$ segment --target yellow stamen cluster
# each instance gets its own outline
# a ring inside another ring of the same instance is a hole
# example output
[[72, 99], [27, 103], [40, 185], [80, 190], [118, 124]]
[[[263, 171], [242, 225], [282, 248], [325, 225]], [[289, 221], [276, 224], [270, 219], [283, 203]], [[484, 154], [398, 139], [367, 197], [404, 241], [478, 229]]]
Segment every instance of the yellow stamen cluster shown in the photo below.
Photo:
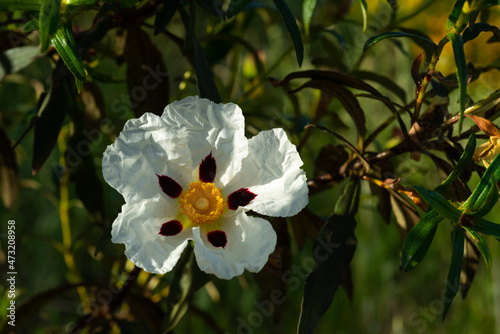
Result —
[[187, 215], [191, 221], [197, 226], [216, 221], [222, 214], [226, 205], [219, 189], [215, 185], [214, 183], [206, 183], [198, 181], [190, 183], [190, 188], [182, 196], [180, 200], [180, 207], [183, 213]]

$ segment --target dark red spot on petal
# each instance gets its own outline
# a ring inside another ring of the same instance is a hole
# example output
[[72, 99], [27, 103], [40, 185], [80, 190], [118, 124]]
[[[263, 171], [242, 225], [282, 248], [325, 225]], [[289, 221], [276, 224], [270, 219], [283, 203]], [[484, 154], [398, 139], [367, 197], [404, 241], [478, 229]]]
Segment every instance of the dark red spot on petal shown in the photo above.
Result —
[[216, 174], [216, 170], [217, 168], [215, 159], [212, 156], [212, 152], [210, 152], [210, 153], [206, 158], [201, 161], [199, 168], [199, 179], [203, 182], [210, 183], [214, 181]]
[[246, 188], [240, 188], [229, 195], [227, 200], [229, 209], [234, 210], [235, 210], [240, 206], [245, 206], [251, 202], [251, 201], [258, 195], [251, 192]]
[[181, 223], [177, 220], [172, 220], [162, 224], [159, 234], [165, 236], [172, 236], [176, 235], [182, 231], [183, 227]]
[[227, 243], [227, 237], [225, 232], [218, 230], [210, 232], [207, 235], [208, 241], [215, 247], [220, 247], [225, 248], [225, 247]]
[[158, 176], [159, 184], [163, 192], [169, 196], [169, 197], [176, 198], [182, 193], [182, 188], [176, 181], [169, 177], [164, 175], [156, 175]]

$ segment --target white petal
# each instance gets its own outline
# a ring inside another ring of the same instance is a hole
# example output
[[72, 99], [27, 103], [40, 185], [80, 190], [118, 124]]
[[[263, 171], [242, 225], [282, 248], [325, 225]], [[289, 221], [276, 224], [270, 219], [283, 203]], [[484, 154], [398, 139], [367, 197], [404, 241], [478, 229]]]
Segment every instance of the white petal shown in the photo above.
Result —
[[247, 188], [253, 193], [258, 195], [244, 208], [253, 210], [264, 215], [285, 217], [294, 215], [301, 211], [308, 203], [308, 190], [305, 172], [300, 168], [303, 163], [295, 147], [289, 140], [281, 128], [261, 132], [249, 140], [249, 153], [242, 163], [242, 169], [224, 189], [224, 193], [227, 197], [232, 192], [241, 188]]
[[171, 103], [165, 109], [162, 117], [169, 128], [183, 134], [192, 157], [193, 167], [198, 166], [205, 157], [211, 152], [217, 164], [216, 184], [220, 187], [224, 186], [241, 168], [241, 161], [247, 154], [248, 141], [244, 134], [244, 119], [241, 109], [234, 103], [222, 104], [217, 104], [207, 99], [199, 98], [195, 96]]
[[223, 218], [221, 230], [225, 232], [227, 237], [227, 243], [225, 248], [215, 247], [207, 240], [207, 235], [199, 228], [193, 228], [194, 242], [194, 251], [199, 268], [208, 273], [213, 274], [222, 279], [230, 279], [243, 273], [244, 269], [253, 272], [257, 272], [261, 270], [267, 262], [270, 254], [274, 251], [277, 240], [277, 236], [270, 223], [264, 219], [251, 217], [247, 216], [245, 212], [240, 209], [238, 213], [233, 215], [229, 215]]
[[155, 197], [132, 204], [128, 203], [122, 206], [122, 211], [113, 223], [111, 232], [112, 236], [112, 242], [117, 243], [124, 243], [126, 248], [125, 254], [131, 262], [148, 272], [155, 273], [165, 273], [171, 271], [177, 262], [189, 239], [193, 239], [191, 228], [183, 229], [178, 235], [166, 237], [158, 234], [163, 223], [175, 219], [178, 209], [170, 204], [161, 195], [156, 195]]
[[190, 157], [183, 139], [179, 137], [177, 133], [168, 127], [162, 118], [150, 113], [145, 113], [141, 118], [127, 121], [123, 130], [113, 144], [108, 146], [103, 156], [102, 166], [104, 179], [114, 188], [123, 195], [126, 201], [137, 201], [145, 198], [149, 198], [159, 193], [165, 196], [160, 188], [157, 175], [166, 175], [173, 179], [185, 189], [191, 180], [191, 164]]

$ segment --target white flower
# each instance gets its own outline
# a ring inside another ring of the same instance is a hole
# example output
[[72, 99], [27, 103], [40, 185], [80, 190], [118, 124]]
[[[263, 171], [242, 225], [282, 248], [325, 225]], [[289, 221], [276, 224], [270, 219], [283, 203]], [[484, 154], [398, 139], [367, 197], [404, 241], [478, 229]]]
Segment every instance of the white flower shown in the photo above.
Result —
[[283, 129], [265, 130], [249, 140], [244, 135], [244, 119], [241, 109], [235, 104], [216, 104], [206, 99], [191, 97], [167, 105], [161, 118], [148, 112], [138, 119], [129, 120], [115, 142], [106, 149], [103, 158], [103, 173], [105, 180], [125, 197], [125, 204], [112, 226], [112, 242], [125, 244], [125, 255], [136, 265], [151, 273], [165, 273], [173, 269], [189, 240], [194, 240], [194, 253], [200, 269], [225, 280], [242, 274], [244, 269], [255, 272], [262, 269], [276, 245], [276, 234], [267, 220], [246, 215], [246, 211], [252, 210], [263, 215], [284, 217], [294, 215], [304, 208], [308, 201], [308, 191], [305, 174], [301, 168], [302, 162], [294, 145], [290, 143]]

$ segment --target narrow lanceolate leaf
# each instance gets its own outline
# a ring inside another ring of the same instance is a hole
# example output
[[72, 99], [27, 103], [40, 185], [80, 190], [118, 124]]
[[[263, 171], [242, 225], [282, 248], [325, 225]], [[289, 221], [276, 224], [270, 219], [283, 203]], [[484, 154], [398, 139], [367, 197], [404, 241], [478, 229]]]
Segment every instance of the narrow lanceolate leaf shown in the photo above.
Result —
[[364, 53], [369, 48], [380, 41], [388, 38], [392, 38], [407, 37], [412, 39], [419, 45], [423, 48], [427, 55], [428, 60], [437, 48], [436, 44], [430, 40], [424, 37], [410, 33], [402, 32], [388, 32], [369, 38], [365, 43], [363, 50]]
[[[447, 26], [446, 27], [448, 31], [454, 27], [458, 21], [459, 18], [462, 13], [462, 10], [466, 0], [457, 0], [452, 11], [449, 15], [447, 22]], [[461, 27], [456, 27], [457, 31]]]
[[497, 238], [500, 238], [500, 224], [494, 223], [489, 221], [482, 218], [475, 220], [475, 224], [473, 227], [474, 230], [480, 233], [491, 235]]
[[436, 232], [438, 224], [443, 218], [436, 210], [431, 210], [421, 219], [419, 223], [410, 230], [405, 240], [402, 250], [401, 261], [402, 269], [405, 271], [409, 271], [418, 265], [428, 251]]
[[157, 35], [163, 31], [164, 31], [168, 24], [171, 20], [175, 14], [177, 10], [177, 2], [173, 2], [168, 0], [163, 0], [162, 4], [159, 7], [159, 9], [155, 17], [154, 26], [154, 35]]
[[492, 260], [489, 248], [482, 237], [478, 232], [467, 227], [464, 227], [469, 234], [476, 243], [484, 259], [486, 265], [489, 269], [491, 266]]
[[406, 91], [397, 84], [393, 79], [379, 74], [374, 72], [362, 71], [356, 71], [351, 74], [360, 79], [365, 80], [373, 81], [383, 86], [393, 93], [399, 98], [400, 98], [403, 103], [406, 103]]
[[15, 73], [26, 67], [34, 61], [40, 55], [40, 51], [38, 47], [34, 46], [20, 46], [20, 47], [9, 49], [4, 52], [0, 55], [0, 59], [3, 59], [0, 63], [0, 81], [8, 74]]
[[71, 20], [62, 25], [55, 35], [52, 39], [52, 43], [64, 62], [75, 78], [81, 81], [85, 82], [89, 81], [87, 73], [83, 66], [82, 59], [79, 52], [78, 47], [73, 34]]
[[231, 0], [227, 9], [226, 14], [227, 18], [229, 19], [233, 17], [243, 10], [252, 0]]
[[463, 41], [464, 44], [476, 38], [482, 32], [491, 31], [496, 40], [500, 39], [500, 30], [498, 27], [489, 25], [489, 24], [480, 22], [482, 23], [476, 23], [473, 27], [469, 27], [465, 29], [462, 35]]
[[[63, 79], [55, 79], [37, 114], [37, 120], [35, 124], [34, 135], [32, 170], [33, 174], [36, 174], [52, 151], [57, 141], [58, 136], [68, 111], [72, 108], [75, 108], [74, 95], [70, 88], [70, 81], [67, 77]], [[63, 63], [59, 62], [56, 66], [54, 73], [61, 72], [65, 72], [69, 74], [65, 68]]]
[[457, 69], [456, 68], [457, 77], [459, 85], [459, 96], [460, 116], [459, 127], [458, 129], [460, 134], [463, 121], [464, 113], [466, 107], [467, 97], [467, 72], [465, 56], [462, 37], [458, 34], [454, 32], [447, 33], [447, 35], [452, 45], [454, 53], [455, 62]]
[[283, 17], [285, 21], [286, 26], [292, 39], [295, 48], [297, 60], [300, 67], [302, 65], [304, 53], [304, 49], [300, 32], [299, 28], [293, 15], [285, 0], [273, 0], [273, 1]]
[[476, 103], [465, 110], [465, 114], [472, 114], [478, 116], [484, 117], [487, 111], [488, 111], [499, 104], [500, 102], [500, 90], [497, 90], [486, 97], [476, 102]]
[[45, 52], [48, 48], [50, 44], [51, 39], [56, 33], [58, 29], [59, 23], [59, 15], [61, 0], [43, 0], [40, 10], [39, 21], [39, 26], [40, 46], [41, 52]]
[[359, 0], [361, 7], [363, 19], [363, 26], [362, 30], [364, 34], [366, 32], [367, 24], [367, 10], [368, 10], [366, 1], [364, 0]]
[[186, 312], [193, 295], [196, 291], [205, 285], [211, 278], [211, 276], [201, 271], [196, 262], [193, 251], [191, 247], [187, 247], [176, 265], [173, 280], [170, 286], [169, 294], [166, 299], [167, 307], [167, 311], [165, 316], [163, 325], [165, 333], [170, 332], [182, 318]]
[[10, 140], [1, 127], [0, 129], [0, 193], [3, 204], [9, 210], [12, 208], [16, 200], [18, 192], [18, 168], [14, 150], [12, 148]]
[[40, 10], [40, 7], [42, 3], [42, 0], [4, 0], [0, 1], [0, 10], [11, 11], [17, 11], [15, 10], [24, 11], [36, 11]]
[[331, 304], [338, 288], [344, 280], [344, 274], [348, 268], [356, 248], [357, 242], [354, 232], [356, 226], [355, 215], [358, 209], [360, 192], [359, 179], [352, 178], [348, 183], [337, 203], [333, 214], [321, 229], [313, 246], [313, 251], [315, 262], [315, 267], [306, 279], [305, 283], [298, 328], [298, 334], [312, 334], [322, 316]]
[[464, 248], [465, 234], [465, 230], [459, 226], [455, 226], [453, 230], [453, 246], [452, 257], [447, 278], [444, 302], [444, 307], [442, 317], [443, 322], [450, 307], [459, 289], [460, 285], [460, 278], [461, 268], [463, 260]]
[[466, 146], [464, 151], [460, 157], [454, 169], [443, 183], [435, 189], [436, 192], [444, 196], [448, 187], [464, 170], [471, 160], [475, 150], [476, 144], [476, 139], [473, 133], [469, 138]]
[[147, 112], [151, 112], [160, 115], [162, 112], [164, 103], [169, 97], [169, 85], [168, 74], [161, 54], [143, 30], [138, 27], [130, 27], [127, 36], [127, 44], [125, 58], [127, 65], [127, 82], [131, 106], [137, 118]]
[[433, 207], [441, 216], [450, 220], [453, 222], [457, 222], [460, 220], [461, 212], [438, 193], [431, 190], [427, 190], [424, 188], [416, 186], [412, 186], [432, 208]]
[[307, 35], [308, 33], [309, 35], [309, 28], [313, 13], [316, 6], [316, 4], [317, 0], [303, 0], [302, 6], [303, 22], [304, 27]]
[[477, 204], [478, 208], [473, 211], [470, 215], [473, 217], [482, 217], [489, 213], [497, 203], [499, 198], [499, 191], [497, 183], [497, 180], [493, 174], [491, 176], [491, 185], [488, 192], [483, 192], [479, 198], [478, 196]]
[[500, 177], [500, 153], [492, 162], [483, 175], [479, 183], [471, 195], [464, 204], [460, 207], [466, 209], [469, 211], [474, 212], [479, 209], [480, 206], [482, 206], [483, 202], [488, 196], [493, 186], [492, 181], [492, 175], [497, 181]]

